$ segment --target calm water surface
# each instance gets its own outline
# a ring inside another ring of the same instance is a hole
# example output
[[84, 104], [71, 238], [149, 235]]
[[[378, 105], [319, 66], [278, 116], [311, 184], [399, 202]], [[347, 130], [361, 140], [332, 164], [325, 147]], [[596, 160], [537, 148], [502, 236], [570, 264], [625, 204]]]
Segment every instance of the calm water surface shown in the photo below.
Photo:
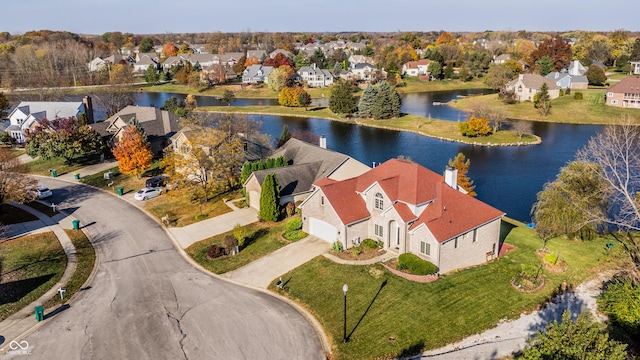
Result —
[[[316, 134], [326, 136], [328, 148], [347, 154], [370, 166], [401, 155], [410, 157], [414, 161], [436, 172], [443, 172], [449, 160], [461, 152], [471, 161], [469, 176], [475, 182], [478, 198], [507, 213], [510, 217], [526, 222], [530, 221], [530, 209], [545, 182], [553, 180], [562, 166], [573, 159], [577, 150], [585, 145], [589, 138], [601, 130], [602, 126], [588, 125], [554, 124], [533, 122], [534, 133], [542, 137], [543, 141], [540, 145], [513, 147], [483, 147], [438, 140], [410, 133], [370, 128], [321, 119], [255, 115], [252, 118], [263, 122], [263, 131], [278, 139], [283, 126], [287, 124], [291, 132], [298, 130], [308, 130]], [[486, 90], [460, 90], [403, 95], [402, 112], [452, 121], [463, 121], [468, 117], [466, 113], [447, 106], [435, 106], [434, 102], [447, 102], [452, 99], [486, 92]], [[141, 93], [133, 93], [136, 104], [142, 106], [162, 106], [165, 100], [173, 96], [183, 100], [185, 95], [166, 93]], [[231, 106], [268, 105], [277, 105], [276, 99], [236, 99]], [[216, 98], [197, 96], [198, 105], [224, 105]], [[326, 104], [327, 98], [316, 100], [316, 104]]]

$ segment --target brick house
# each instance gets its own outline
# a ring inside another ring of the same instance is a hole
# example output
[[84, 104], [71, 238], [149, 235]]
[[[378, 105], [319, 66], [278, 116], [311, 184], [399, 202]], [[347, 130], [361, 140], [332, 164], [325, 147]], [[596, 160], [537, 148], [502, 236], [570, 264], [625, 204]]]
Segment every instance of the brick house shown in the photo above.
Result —
[[444, 177], [418, 164], [396, 159], [392, 159], [356, 177], [343, 180], [324, 178], [315, 182], [313, 192], [301, 205], [304, 231], [330, 242], [341, 242], [344, 248], [350, 248], [366, 238], [382, 241], [384, 249], [395, 254], [412, 253], [436, 265], [441, 273], [485, 263], [488, 257], [496, 257], [500, 249], [500, 225], [503, 212], [463, 193], [456, 184], [457, 171], [448, 169]]
[[616, 84], [608, 88], [606, 97], [605, 105], [629, 108], [640, 108], [640, 76], [635, 75], [625, 78]]

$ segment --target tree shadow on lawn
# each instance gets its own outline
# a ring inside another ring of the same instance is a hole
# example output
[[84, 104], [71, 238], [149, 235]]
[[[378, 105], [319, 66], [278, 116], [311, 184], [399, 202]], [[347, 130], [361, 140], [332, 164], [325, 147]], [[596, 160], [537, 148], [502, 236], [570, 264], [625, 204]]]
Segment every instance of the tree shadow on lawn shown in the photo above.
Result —
[[0, 305], [16, 302], [18, 301], [28, 294], [36, 289], [43, 284], [49, 281], [56, 274], [48, 274], [32, 278], [14, 281], [2, 284], [0, 284]]
[[588, 311], [586, 302], [576, 296], [575, 292], [570, 289], [568, 291], [564, 291], [559, 287], [549, 300], [543, 304], [543, 308], [538, 311], [538, 321], [534, 321], [528, 326], [532, 336], [536, 332], [545, 330], [547, 324], [557, 321], [560, 323], [562, 319], [562, 314], [566, 311], [570, 311], [571, 319], [575, 320], [582, 311]]
[[259, 229], [253, 233], [249, 236], [245, 238], [245, 243], [244, 241], [243, 249], [254, 243], [259, 239], [264, 236], [265, 236], [270, 232], [266, 229]]
[[364, 312], [354, 327], [348, 335], [347, 334], [346, 340], [348, 341], [351, 337], [366, 315], [372, 306], [384, 287], [388, 284], [386, 278], [381, 284], [377, 292]]

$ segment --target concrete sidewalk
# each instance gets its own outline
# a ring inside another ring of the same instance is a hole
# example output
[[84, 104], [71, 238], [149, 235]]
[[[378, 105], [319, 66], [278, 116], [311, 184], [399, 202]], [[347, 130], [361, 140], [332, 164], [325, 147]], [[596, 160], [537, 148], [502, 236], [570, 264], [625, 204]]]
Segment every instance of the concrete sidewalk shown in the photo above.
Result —
[[[44, 214], [28, 206], [14, 203], [10, 205], [17, 207], [38, 217], [39, 220], [27, 222], [27, 223], [9, 225], [9, 238], [37, 233], [52, 231], [58, 239], [67, 257], [67, 266], [60, 280], [50, 289], [38, 299], [1, 322], [0, 323], [0, 354], [7, 350], [7, 346], [13, 339], [18, 339], [25, 333], [37, 327], [41, 326], [45, 321], [39, 323], [35, 323], [34, 307], [43, 304], [48, 300], [58, 294], [58, 289], [64, 286], [71, 277], [75, 271], [77, 260], [75, 248], [70, 238], [63, 229], [72, 229], [72, 219], [60, 212], [51, 218]], [[55, 309], [45, 309], [45, 319], [57, 310]]]
[[233, 230], [236, 224], [243, 226], [258, 221], [257, 211], [252, 208], [239, 209], [232, 206], [234, 211], [206, 220], [201, 221], [190, 225], [178, 228], [167, 228], [171, 234], [178, 242], [184, 250], [194, 243], [216, 235], [224, 233]]

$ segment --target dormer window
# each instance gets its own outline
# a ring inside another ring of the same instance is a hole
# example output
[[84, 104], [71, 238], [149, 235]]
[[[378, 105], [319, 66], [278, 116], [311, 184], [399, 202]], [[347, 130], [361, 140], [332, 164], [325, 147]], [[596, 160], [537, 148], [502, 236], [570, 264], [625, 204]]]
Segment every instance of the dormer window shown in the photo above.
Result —
[[375, 196], [375, 201], [374, 205], [375, 209], [382, 210], [383, 210], [384, 204], [383, 195], [380, 193], [376, 193]]

